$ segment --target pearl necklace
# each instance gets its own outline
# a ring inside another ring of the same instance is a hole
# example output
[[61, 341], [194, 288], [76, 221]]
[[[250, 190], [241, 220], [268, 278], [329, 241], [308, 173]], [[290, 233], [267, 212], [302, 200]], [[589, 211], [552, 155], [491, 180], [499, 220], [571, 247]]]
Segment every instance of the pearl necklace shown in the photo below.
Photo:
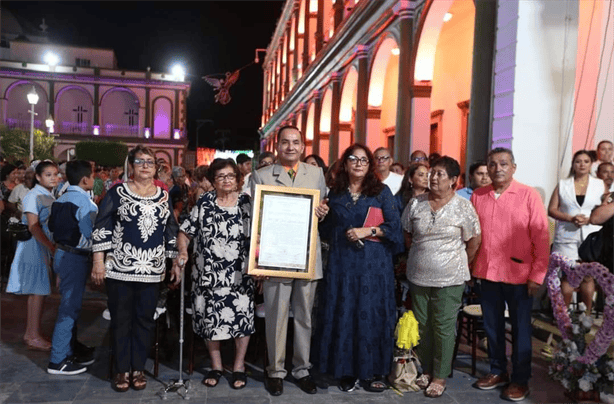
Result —
[[353, 193], [348, 187], [348, 191], [350, 192], [350, 195], [354, 204], [358, 201], [361, 195], [361, 193], [360, 192], [356, 193]]

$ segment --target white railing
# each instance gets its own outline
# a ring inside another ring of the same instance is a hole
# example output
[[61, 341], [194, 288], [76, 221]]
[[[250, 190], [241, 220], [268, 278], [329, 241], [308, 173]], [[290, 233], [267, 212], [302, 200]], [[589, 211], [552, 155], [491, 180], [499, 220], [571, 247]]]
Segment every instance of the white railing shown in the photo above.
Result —
[[[26, 131], [30, 131], [31, 124], [30, 120], [24, 120], [12, 118], [6, 118], [5, 125], [10, 129], [17, 129]], [[41, 120], [34, 119], [34, 127], [37, 129], [41, 129], [43, 128]]]
[[80, 123], [76, 122], [62, 122], [59, 133], [68, 134], [91, 134], [92, 130], [91, 126], [85, 122]]
[[104, 133], [102, 134], [113, 136], [138, 136], [139, 132], [139, 125], [130, 125], [108, 124], [104, 124]]

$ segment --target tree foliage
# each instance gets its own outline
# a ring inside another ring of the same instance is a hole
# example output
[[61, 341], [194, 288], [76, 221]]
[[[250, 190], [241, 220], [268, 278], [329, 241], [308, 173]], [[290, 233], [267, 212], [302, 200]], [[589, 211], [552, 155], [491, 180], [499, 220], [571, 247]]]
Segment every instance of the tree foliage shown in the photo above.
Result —
[[[15, 161], [20, 160], [29, 164], [30, 136], [30, 132], [18, 129], [10, 129], [4, 126], [0, 126], [0, 140], [4, 157], [9, 161]], [[54, 159], [53, 152], [55, 144], [55, 137], [40, 130], [34, 129], [34, 160]]]

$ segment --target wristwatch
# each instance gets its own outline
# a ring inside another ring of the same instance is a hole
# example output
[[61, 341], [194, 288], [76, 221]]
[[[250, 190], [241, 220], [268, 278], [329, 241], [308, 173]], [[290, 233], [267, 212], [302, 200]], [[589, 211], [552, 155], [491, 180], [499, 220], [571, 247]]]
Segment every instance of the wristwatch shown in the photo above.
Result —
[[377, 233], [377, 229], [374, 227], [372, 227], [371, 230], [371, 234], [374, 238], [375, 237]]

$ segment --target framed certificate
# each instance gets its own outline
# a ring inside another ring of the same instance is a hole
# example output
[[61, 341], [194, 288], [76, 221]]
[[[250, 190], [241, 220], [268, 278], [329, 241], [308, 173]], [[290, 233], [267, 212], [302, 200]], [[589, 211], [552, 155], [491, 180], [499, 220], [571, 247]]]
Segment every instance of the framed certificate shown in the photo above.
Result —
[[255, 194], [253, 199], [254, 207], [252, 224], [248, 275], [306, 279], [314, 279], [315, 271], [317, 251], [317, 227], [318, 219], [315, 214], [315, 209], [318, 205], [320, 200], [320, 190], [262, 185], [258, 184], [255, 188]]

